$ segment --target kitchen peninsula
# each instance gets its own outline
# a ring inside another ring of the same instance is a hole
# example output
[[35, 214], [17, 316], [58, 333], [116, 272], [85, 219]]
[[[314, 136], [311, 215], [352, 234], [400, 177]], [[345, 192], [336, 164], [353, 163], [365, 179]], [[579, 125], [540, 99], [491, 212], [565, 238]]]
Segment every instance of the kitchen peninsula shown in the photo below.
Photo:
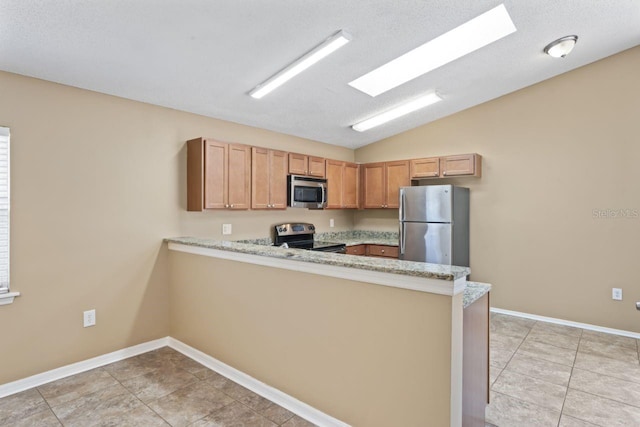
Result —
[[[480, 380], [467, 378], [466, 365], [463, 392], [463, 353], [468, 339], [463, 329], [468, 309], [483, 304], [477, 324], [483, 325], [471, 340], [488, 346], [488, 285], [467, 282], [468, 268], [273, 247], [269, 238], [236, 242], [186, 237], [168, 239], [172, 329], [171, 336], [196, 349], [349, 425], [358, 426], [439, 426], [484, 425], [484, 414], [463, 414], [463, 407], [485, 408], [488, 363], [486, 351], [468, 352], [464, 364], [475, 361]], [[349, 243], [391, 243], [384, 236], [374, 239], [360, 236]], [[474, 384], [481, 389], [470, 393], [466, 389]], [[479, 400], [481, 404], [462, 403], [469, 399]]]

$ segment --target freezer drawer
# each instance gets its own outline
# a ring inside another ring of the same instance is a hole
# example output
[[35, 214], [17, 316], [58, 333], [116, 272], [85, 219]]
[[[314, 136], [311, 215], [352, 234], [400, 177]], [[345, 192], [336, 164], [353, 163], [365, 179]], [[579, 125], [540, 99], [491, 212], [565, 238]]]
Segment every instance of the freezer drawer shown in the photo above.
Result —
[[452, 231], [451, 224], [431, 223], [400, 222], [400, 253], [399, 258], [403, 260], [451, 265], [452, 241]]

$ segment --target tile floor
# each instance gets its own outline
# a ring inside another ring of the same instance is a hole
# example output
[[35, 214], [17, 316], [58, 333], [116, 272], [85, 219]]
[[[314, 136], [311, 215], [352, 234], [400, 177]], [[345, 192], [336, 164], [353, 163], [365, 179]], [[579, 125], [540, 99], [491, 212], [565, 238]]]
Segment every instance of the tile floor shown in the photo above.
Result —
[[640, 376], [639, 341], [635, 339], [492, 313], [490, 331], [491, 365], [490, 370], [491, 402], [486, 411], [487, 426], [510, 427], [546, 427], [640, 426]]
[[307, 427], [313, 425], [279, 406], [263, 398], [171, 349], [163, 348], [0, 399], [0, 426], [46, 427], [51, 426], [130, 426], [151, 427], [156, 426], [233, 427]]
[[[486, 411], [487, 427], [546, 427], [640, 426], [640, 377], [639, 340], [493, 313], [491, 317], [491, 402]], [[168, 347], [160, 349], [0, 399], [0, 426], [82, 426], [210, 426], [307, 427], [313, 425], [288, 411], [208, 369]]]

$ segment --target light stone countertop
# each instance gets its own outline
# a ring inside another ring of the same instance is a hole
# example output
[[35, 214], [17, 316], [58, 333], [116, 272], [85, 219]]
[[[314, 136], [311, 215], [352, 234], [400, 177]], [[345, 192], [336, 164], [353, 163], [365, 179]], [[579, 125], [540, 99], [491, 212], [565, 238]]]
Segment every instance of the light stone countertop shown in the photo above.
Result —
[[398, 232], [385, 232], [361, 230], [353, 230], [349, 231], [316, 233], [315, 240], [333, 242], [344, 243], [348, 246], [367, 244], [398, 246], [399, 242], [398, 236]]
[[463, 308], [466, 308], [475, 302], [489, 292], [491, 291], [492, 285], [484, 283], [467, 281], [465, 290], [463, 296]]
[[[369, 257], [294, 249], [287, 249], [271, 246], [271, 238], [234, 241], [224, 241], [212, 239], [191, 237], [178, 237], [165, 239], [166, 242], [241, 253], [329, 265], [417, 277], [429, 278], [452, 281], [470, 274], [470, 268], [399, 260], [388, 258]], [[328, 236], [320, 232], [318, 238], [329, 241], [342, 241], [339, 235]], [[389, 236], [377, 236], [383, 241], [390, 241]], [[371, 243], [374, 239], [364, 238], [363, 243]], [[353, 236], [355, 241], [367, 236]]]

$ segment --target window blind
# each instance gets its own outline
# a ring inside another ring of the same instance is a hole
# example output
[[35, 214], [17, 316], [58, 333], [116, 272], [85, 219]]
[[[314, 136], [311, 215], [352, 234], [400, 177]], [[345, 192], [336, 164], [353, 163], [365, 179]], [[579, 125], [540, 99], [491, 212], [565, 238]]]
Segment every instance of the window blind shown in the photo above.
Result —
[[9, 244], [10, 194], [10, 166], [9, 161], [10, 157], [9, 134], [9, 129], [5, 127], [0, 127], [0, 293], [5, 293], [9, 291]]

